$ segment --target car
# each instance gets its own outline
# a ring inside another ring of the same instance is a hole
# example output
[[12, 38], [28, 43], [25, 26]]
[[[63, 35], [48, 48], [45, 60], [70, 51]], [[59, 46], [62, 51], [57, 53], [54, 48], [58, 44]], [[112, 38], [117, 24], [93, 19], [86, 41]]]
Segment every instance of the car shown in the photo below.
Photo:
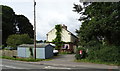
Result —
[[57, 56], [59, 53], [59, 51], [54, 49], [53, 52], [54, 56]]

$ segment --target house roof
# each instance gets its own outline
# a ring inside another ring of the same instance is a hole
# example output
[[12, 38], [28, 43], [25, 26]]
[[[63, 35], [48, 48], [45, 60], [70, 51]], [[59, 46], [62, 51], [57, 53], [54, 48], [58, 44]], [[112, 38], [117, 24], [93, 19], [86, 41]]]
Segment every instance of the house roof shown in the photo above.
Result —
[[[78, 38], [78, 37], [74, 35], [74, 34], [69, 31], [65, 29], [67, 31], [73, 36], [76, 38]], [[63, 27], [63, 29], [64, 29], [64, 28]]]

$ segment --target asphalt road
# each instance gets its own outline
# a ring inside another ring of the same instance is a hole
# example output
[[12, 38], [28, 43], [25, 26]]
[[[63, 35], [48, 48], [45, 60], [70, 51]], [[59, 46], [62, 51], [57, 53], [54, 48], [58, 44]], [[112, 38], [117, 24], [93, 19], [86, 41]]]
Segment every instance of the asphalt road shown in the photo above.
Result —
[[[68, 70], [73, 69], [78, 69], [77, 67], [72, 67], [58, 66], [49, 65], [39, 64], [35, 64], [27, 62], [19, 61], [12, 60], [2, 59], [2, 64], [0, 65], [2, 68], [3, 69], [64, 69]], [[81, 68], [79, 66], [79, 69], [85, 69], [89, 69], [87, 68], [81, 67]]]
[[114, 66], [101, 65], [97, 64], [83, 63], [76, 63], [71, 61], [75, 60], [70, 58], [73, 58], [73, 55], [64, 55], [66, 56], [62, 56], [52, 59], [54, 60], [49, 61], [33, 62], [16, 61], [14, 60], [2, 59], [2, 64], [0, 64], [0, 67], [2, 67], [2, 71], [55, 71], [53, 70], [58, 71], [119, 71], [118, 67], [119, 68], [120, 67]]

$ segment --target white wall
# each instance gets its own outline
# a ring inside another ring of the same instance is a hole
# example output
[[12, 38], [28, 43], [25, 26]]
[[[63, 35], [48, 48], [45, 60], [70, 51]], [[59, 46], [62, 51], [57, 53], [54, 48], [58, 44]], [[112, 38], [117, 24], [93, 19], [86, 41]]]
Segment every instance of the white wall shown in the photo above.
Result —
[[[61, 40], [65, 42], [71, 42], [71, 36], [69, 32], [62, 28], [61, 38], [62, 36]], [[56, 29], [51, 30], [48, 34], [47, 39], [47, 41], [49, 41], [50, 42], [56, 38]]]
[[65, 42], [71, 42], [71, 36], [69, 32], [64, 29], [62, 29], [62, 31], [61, 38], [62, 36], [61, 40]]
[[51, 42], [53, 40], [56, 38], [56, 33], [55, 35], [56, 31], [55, 29], [54, 29], [50, 31], [47, 36], [47, 41]]

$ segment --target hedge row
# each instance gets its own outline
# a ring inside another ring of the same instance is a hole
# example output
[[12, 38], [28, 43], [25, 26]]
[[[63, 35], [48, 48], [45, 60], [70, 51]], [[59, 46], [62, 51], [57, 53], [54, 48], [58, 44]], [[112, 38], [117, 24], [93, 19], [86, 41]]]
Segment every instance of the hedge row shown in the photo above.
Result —
[[[84, 54], [85, 57], [84, 58], [91, 60], [97, 60], [103, 62], [109, 62], [116, 63], [120, 63], [120, 47], [118, 46], [103, 46], [103, 45], [99, 47], [93, 47], [89, 48], [87, 54], [85, 53]], [[79, 48], [77, 50], [76, 56], [75, 56], [77, 60], [80, 59], [81, 59], [80, 56], [80, 54], [78, 53], [81, 48]], [[84, 47], [84, 49], [82, 48], [85, 52], [86, 50]]]

